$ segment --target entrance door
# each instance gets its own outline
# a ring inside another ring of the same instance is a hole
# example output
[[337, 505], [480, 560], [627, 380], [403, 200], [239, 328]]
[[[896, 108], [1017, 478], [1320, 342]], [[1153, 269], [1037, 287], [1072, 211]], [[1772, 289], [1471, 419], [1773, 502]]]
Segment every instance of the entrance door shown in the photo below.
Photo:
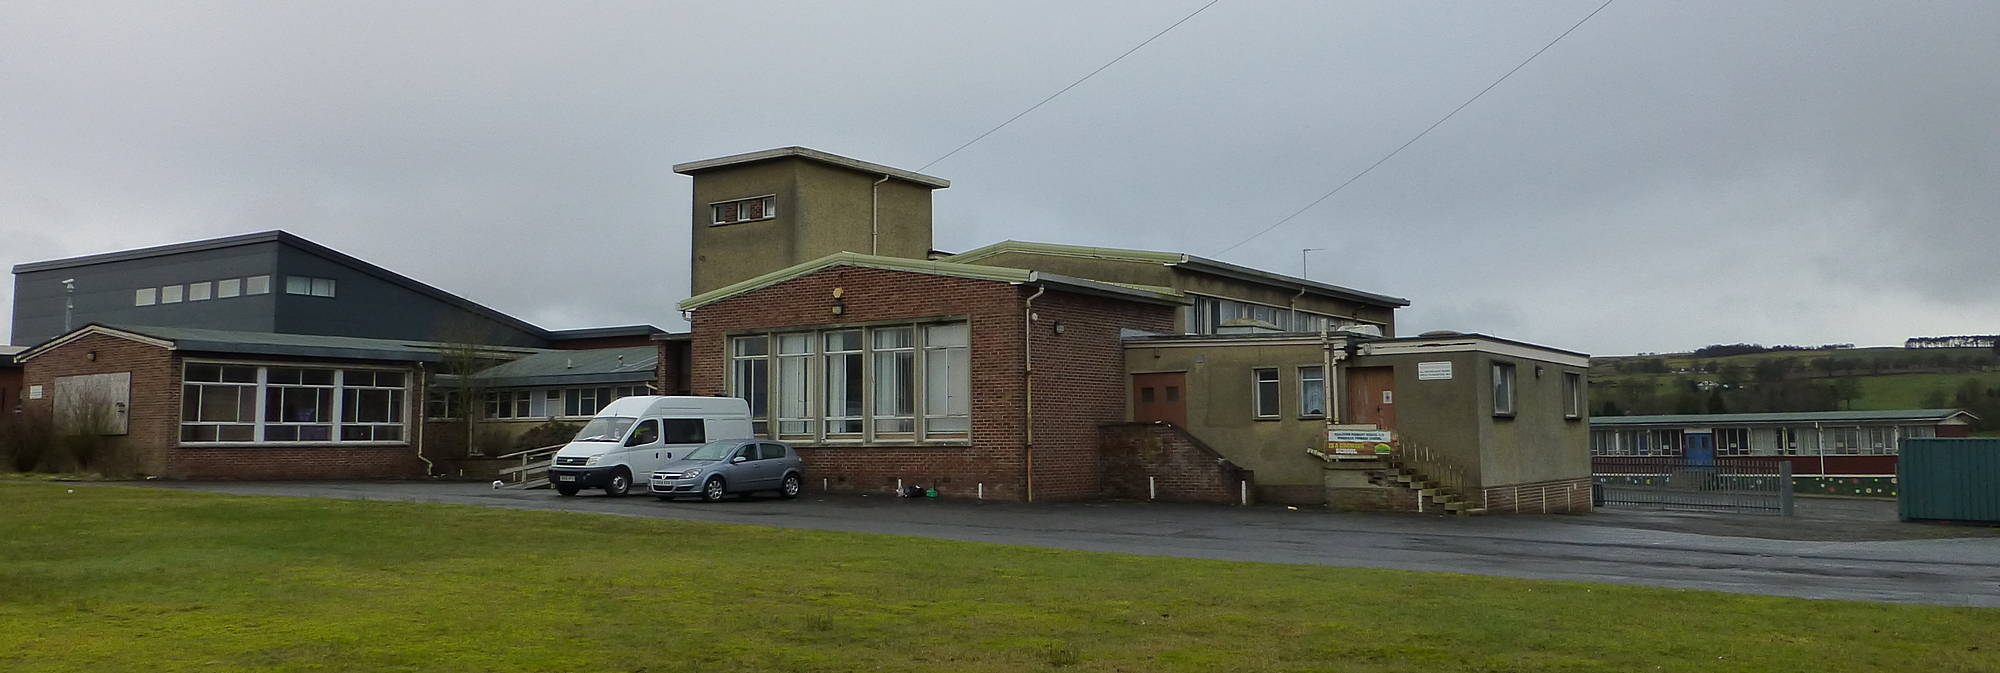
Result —
[[1392, 367], [1358, 367], [1345, 370], [1347, 396], [1345, 402], [1347, 413], [1341, 422], [1349, 424], [1373, 424], [1382, 429], [1393, 430], [1398, 426], [1394, 402], [1394, 376]]
[[1136, 374], [1132, 375], [1133, 419], [1139, 422], [1165, 422], [1180, 427], [1186, 427], [1186, 389], [1184, 372]]
[[1685, 452], [1688, 462], [1694, 465], [1714, 465], [1715, 453], [1714, 435], [1706, 432], [1698, 433], [1691, 433], [1685, 434]]

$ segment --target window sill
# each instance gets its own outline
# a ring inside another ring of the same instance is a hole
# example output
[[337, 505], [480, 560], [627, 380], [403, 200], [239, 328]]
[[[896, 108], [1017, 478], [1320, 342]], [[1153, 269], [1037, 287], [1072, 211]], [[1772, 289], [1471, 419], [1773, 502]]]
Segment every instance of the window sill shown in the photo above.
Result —
[[1581, 416], [1575, 415], [1567, 415], [1563, 418], [1567, 421], [1572, 422], [1578, 422], [1582, 420]]
[[1253, 418], [1250, 420], [1261, 422], [1283, 421], [1285, 418], [1278, 416], [1258, 416]]
[[1298, 420], [1324, 420], [1328, 417], [1324, 415], [1303, 415], [1298, 417]]
[[185, 442], [177, 444], [176, 448], [192, 449], [207, 448], [324, 448], [328, 449], [351, 448], [382, 448], [409, 447], [410, 443], [401, 441], [361, 442], [306, 441], [308, 442]]
[[1512, 412], [1496, 412], [1491, 415], [1496, 419], [1507, 420], [1512, 421], [1516, 416], [1516, 414]]

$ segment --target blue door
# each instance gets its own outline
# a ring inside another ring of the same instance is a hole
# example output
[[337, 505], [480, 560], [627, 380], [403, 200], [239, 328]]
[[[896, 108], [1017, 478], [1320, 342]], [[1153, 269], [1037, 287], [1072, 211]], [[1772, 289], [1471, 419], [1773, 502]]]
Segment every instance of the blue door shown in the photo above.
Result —
[[1690, 464], [1699, 465], [1713, 465], [1715, 456], [1714, 434], [1710, 433], [1690, 433], [1685, 435], [1686, 449], [1686, 456]]

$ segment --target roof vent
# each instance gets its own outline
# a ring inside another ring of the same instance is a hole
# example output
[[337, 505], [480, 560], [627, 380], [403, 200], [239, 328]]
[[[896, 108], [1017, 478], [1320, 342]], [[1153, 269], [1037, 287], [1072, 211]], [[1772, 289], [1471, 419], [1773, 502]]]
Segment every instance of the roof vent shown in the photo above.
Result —
[[565, 365], [565, 369], [574, 369], [574, 363], [573, 358], [566, 358]]

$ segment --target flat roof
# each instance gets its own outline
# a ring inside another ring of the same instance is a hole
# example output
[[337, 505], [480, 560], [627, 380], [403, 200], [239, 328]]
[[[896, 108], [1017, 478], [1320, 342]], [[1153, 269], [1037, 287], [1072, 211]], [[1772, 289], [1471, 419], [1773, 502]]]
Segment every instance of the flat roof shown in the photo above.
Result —
[[932, 188], [950, 188], [949, 180], [799, 146], [790, 146], [682, 163], [671, 166], [674, 172], [686, 175], [733, 166], [786, 158], [800, 158], [876, 175], [884, 175]]
[[666, 334], [665, 330], [650, 324], [548, 330], [551, 337], [557, 341], [600, 338], [635, 336], [653, 337]]
[[1079, 257], [1085, 257], [1160, 264], [1262, 283], [1296, 287], [1321, 294], [1381, 307], [1396, 308], [1411, 305], [1408, 299], [1363, 291], [1238, 265], [1183, 253], [1120, 248], [1111, 248], [1006, 240], [948, 257], [943, 260], [960, 263], [974, 263], [991, 256], [1012, 252]]
[[689, 310], [836, 266], [848, 266], [1020, 284], [1044, 284], [1067, 290], [1143, 302], [1179, 305], [1187, 302], [1180, 294], [1169, 289], [1134, 285], [1123, 285], [1021, 269], [871, 255], [849, 252], [837, 252], [820, 258], [761, 275], [688, 298], [679, 304], [680, 309]]
[[1775, 423], [1940, 421], [1961, 415], [1977, 418], [1962, 409], [1918, 409], [1914, 410], [1885, 410], [1706, 414], [1615, 416], [1592, 416], [1589, 423], [1594, 426], [1670, 425], [1715, 425]]

